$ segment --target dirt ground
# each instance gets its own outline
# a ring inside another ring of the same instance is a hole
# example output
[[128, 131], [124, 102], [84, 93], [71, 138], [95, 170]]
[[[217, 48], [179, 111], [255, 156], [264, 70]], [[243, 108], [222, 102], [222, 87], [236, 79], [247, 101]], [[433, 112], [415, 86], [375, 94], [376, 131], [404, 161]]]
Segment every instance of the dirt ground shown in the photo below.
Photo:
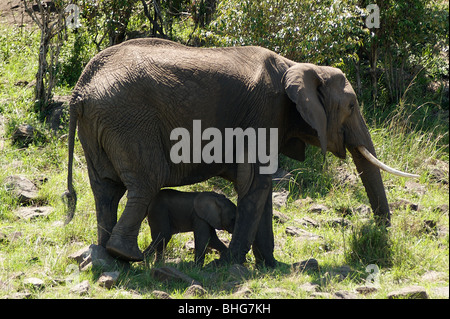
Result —
[[22, 26], [30, 24], [32, 20], [28, 14], [24, 10], [24, 5], [22, 0], [0, 0], [0, 23], [11, 25], [17, 25]]

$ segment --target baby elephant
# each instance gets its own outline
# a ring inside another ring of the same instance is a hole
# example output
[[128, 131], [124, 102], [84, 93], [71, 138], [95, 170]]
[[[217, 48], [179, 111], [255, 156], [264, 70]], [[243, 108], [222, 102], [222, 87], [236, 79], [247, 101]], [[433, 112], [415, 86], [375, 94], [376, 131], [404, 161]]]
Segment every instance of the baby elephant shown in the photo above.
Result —
[[212, 192], [182, 192], [170, 189], [165, 189], [160, 191], [149, 208], [147, 217], [149, 225], [151, 229], [152, 242], [143, 253], [147, 256], [156, 251], [156, 261], [163, 259], [163, 251], [167, 245], [173, 234], [194, 231], [195, 249], [195, 263], [202, 266], [204, 262], [206, 248], [208, 246], [221, 252], [228, 248], [218, 239], [215, 229], [224, 229], [231, 233], [233, 232], [236, 215], [236, 206], [223, 195]]

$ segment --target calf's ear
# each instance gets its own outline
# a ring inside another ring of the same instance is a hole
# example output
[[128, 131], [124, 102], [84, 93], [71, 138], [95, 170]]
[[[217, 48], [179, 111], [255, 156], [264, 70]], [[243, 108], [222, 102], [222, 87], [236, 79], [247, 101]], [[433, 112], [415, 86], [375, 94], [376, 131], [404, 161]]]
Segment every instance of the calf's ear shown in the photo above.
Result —
[[204, 220], [215, 229], [222, 229], [221, 214], [221, 207], [218, 202], [218, 199], [214, 196], [208, 193], [202, 193], [197, 195], [194, 201], [194, 210], [198, 217]]

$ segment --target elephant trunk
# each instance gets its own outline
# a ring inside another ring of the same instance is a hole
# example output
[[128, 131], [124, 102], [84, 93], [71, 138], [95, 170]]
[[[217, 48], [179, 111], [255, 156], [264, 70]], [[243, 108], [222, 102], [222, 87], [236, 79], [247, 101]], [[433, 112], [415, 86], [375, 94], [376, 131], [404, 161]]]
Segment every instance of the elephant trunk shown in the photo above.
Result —
[[[352, 155], [355, 164], [364, 186], [377, 222], [385, 224], [386, 226], [390, 226], [390, 212], [386, 195], [379, 168], [370, 162], [359, 152], [357, 148], [348, 149]], [[374, 149], [369, 151], [374, 154]]]
[[374, 165], [373, 161], [369, 161], [360, 150], [364, 149], [369, 153], [376, 157], [375, 149], [367, 126], [361, 114], [358, 112], [357, 116], [352, 118], [352, 122], [346, 127], [345, 134], [345, 143], [347, 148], [351, 154], [356, 167], [366, 191], [368, 197], [374, 214], [374, 216], [378, 223], [383, 223], [388, 227], [390, 224], [390, 212], [384, 186], [381, 175], [379, 166]]

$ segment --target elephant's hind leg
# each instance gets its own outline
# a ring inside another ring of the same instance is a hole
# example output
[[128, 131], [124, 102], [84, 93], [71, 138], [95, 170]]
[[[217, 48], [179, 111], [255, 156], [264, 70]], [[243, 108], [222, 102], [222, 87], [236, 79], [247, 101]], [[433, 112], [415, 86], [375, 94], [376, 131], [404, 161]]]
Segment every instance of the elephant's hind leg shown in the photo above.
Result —
[[124, 185], [116, 174], [110, 163], [106, 157], [102, 157], [102, 165], [99, 165], [99, 161], [94, 162], [89, 154], [86, 154], [90, 184], [92, 189], [95, 201], [98, 233], [98, 244], [105, 248], [113, 229], [117, 222], [117, 215], [118, 205], [126, 190]]
[[148, 207], [156, 192], [144, 194], [146, 196], [139, 195], [129, 190], [127, 203], [122, 215], [114, 228], [111, 236], [106, 246], [107, 249], [110, 254], [118, 258], [129, 261], [140, 261], [144, 259], [144, 255], [140, 250], [137, 244], [137, 239], [141, 224], [146, 215]]

